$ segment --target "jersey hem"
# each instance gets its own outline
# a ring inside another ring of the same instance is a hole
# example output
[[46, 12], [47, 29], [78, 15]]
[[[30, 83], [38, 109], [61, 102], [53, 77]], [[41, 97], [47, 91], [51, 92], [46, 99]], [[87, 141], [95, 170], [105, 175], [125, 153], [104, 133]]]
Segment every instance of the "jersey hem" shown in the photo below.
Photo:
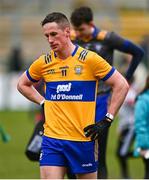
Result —
[[71, 141], [83, 142], [87, 142], [92, 141], [90, 139], [86, 139], [74, 138], [69, 138], [65, 136], [61, 137], [63, 136], [60, 137], [52, 135], [47, 135], [49, 134], [44, 133], [44, 136], [51, 138], [60, 139], [60, 140], [64, 140], [68, 141], [66, 140]]

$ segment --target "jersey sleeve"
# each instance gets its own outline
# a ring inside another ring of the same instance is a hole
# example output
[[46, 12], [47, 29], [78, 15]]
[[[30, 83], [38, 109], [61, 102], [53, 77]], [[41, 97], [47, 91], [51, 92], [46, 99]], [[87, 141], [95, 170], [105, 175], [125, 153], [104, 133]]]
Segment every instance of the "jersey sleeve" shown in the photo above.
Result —
[[102, 30], [98, 33], [97, 37], [97, 41], [98, 40], [104, 41], [102, 42], [107, 45], [107, 46], [112, 48], [113, 49], [121, 50], [122, 47], [125, 41], [125, 39], [121, 37], [121, 36], [114, 32], [111, 32]]
[[34, 61], [26, 72], [26, 74], [29, 80], [31, 80], [33, 82], [38, 82], [42, 77], [42, 55], [40, 58]]
[[117, 34], [113, 32], [108, 32], [104, 40], [106, 44], [112, 48], [112, 49], [120, 51], [124, 53], [126, 53], [132, 55], [132, 58], [127, 70], [125, 74], [126, 79], [129, 80], [132, 78], [133, 74], [135, 71], [137, 67], [141, 61], [144, 54], [144, 53], [143, 49], [129, 40], [123, 38]]
[[107, 32], [107, 33], [104, 39], [105, 43], [107, 43], [111, 48], [116, 49], [121, 51], [121, 47], [122, 48], [125, 41], [125, 39], [124, 39], [120, 36], [114, 32]]
[[113, 67], [105, 60], [100, 56], [95, 53], [94, 54], [92, 57], [93, 58], [90, 58], [89, 62], [89, 66], [90, 66], [94, 75], [97, 79], [102, 79], [100, 80], [106, 81], [107, 79], [111, 77], [115, 70], [115, 68]]

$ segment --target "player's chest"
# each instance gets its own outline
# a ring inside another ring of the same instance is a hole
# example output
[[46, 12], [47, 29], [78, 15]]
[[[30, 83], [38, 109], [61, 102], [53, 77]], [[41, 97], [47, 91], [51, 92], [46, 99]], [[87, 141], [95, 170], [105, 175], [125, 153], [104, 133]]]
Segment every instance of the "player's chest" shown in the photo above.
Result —
[[69, 80], [83, 80], [90, 79], [92, 77], [92, 73], [89, 67], [85, 64], [77, 62], [71, 62], [69, 63], [63, 62], [59, 63], [56, 63], [50, 64], [45, 67], [43, 71], [43, 76], [46, 82], [58, 80], [58, 81]]

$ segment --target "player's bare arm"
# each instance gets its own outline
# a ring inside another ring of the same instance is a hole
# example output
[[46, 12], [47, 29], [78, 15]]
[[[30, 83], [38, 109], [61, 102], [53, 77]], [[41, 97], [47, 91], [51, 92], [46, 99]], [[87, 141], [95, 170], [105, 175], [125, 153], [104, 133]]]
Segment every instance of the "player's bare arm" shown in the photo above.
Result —
[[90, 137], [92, 141], [93, 140], [97, 139], [100, 137], [106, 132], [111, 125], [112, 121], [113, 121], [114, 117], [122, 104], [127, 94], [129, 87], [128, 83], [127, 82], [123, 76], [117, 71], [115, 71], [111, 77], [107, 80], [105, 82], [112, 87], [112, 95], [110, 104], [108, 110], [108, 112], [103, 120], [98, 122], [94, 124], [92, 124], [84, 128], [84, 132], [86, 137]]
[[115, 71], [111, 77], [107, 80], [104, 82], [112, 87], [112, 92], [111, 101], [108, 109], [108, 113], [113, 114], [111, 115], [115, 116], [123, 102], [127, 94], [129, 87], [128, 83], [127, 82], [123, 76], [117, 71]]
[[35, 89], [33, 85], [35, 84], [35, 83], [29, 80], [25, 72], [24, 72], [20, 78], [19, 79], [17, 86], [18, 91], [24, 96], [28, 99], [35, 103], [40, 104], [44, 101], [44, 97], [40, 95], [36, 89]]

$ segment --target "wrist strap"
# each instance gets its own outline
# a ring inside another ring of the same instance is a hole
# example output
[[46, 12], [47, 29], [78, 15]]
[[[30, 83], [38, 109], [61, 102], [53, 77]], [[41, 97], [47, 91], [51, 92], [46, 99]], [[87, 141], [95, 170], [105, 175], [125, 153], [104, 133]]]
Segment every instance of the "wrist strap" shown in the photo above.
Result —
[[44, 104], [45, 100], [44, 98], [40, 103], [40, 107], [41, 106]]
[[114, 118], [114, 116], [112, 114], [108, 113], [107, 112], [106, 117], [109, 122], [112, 122]]

